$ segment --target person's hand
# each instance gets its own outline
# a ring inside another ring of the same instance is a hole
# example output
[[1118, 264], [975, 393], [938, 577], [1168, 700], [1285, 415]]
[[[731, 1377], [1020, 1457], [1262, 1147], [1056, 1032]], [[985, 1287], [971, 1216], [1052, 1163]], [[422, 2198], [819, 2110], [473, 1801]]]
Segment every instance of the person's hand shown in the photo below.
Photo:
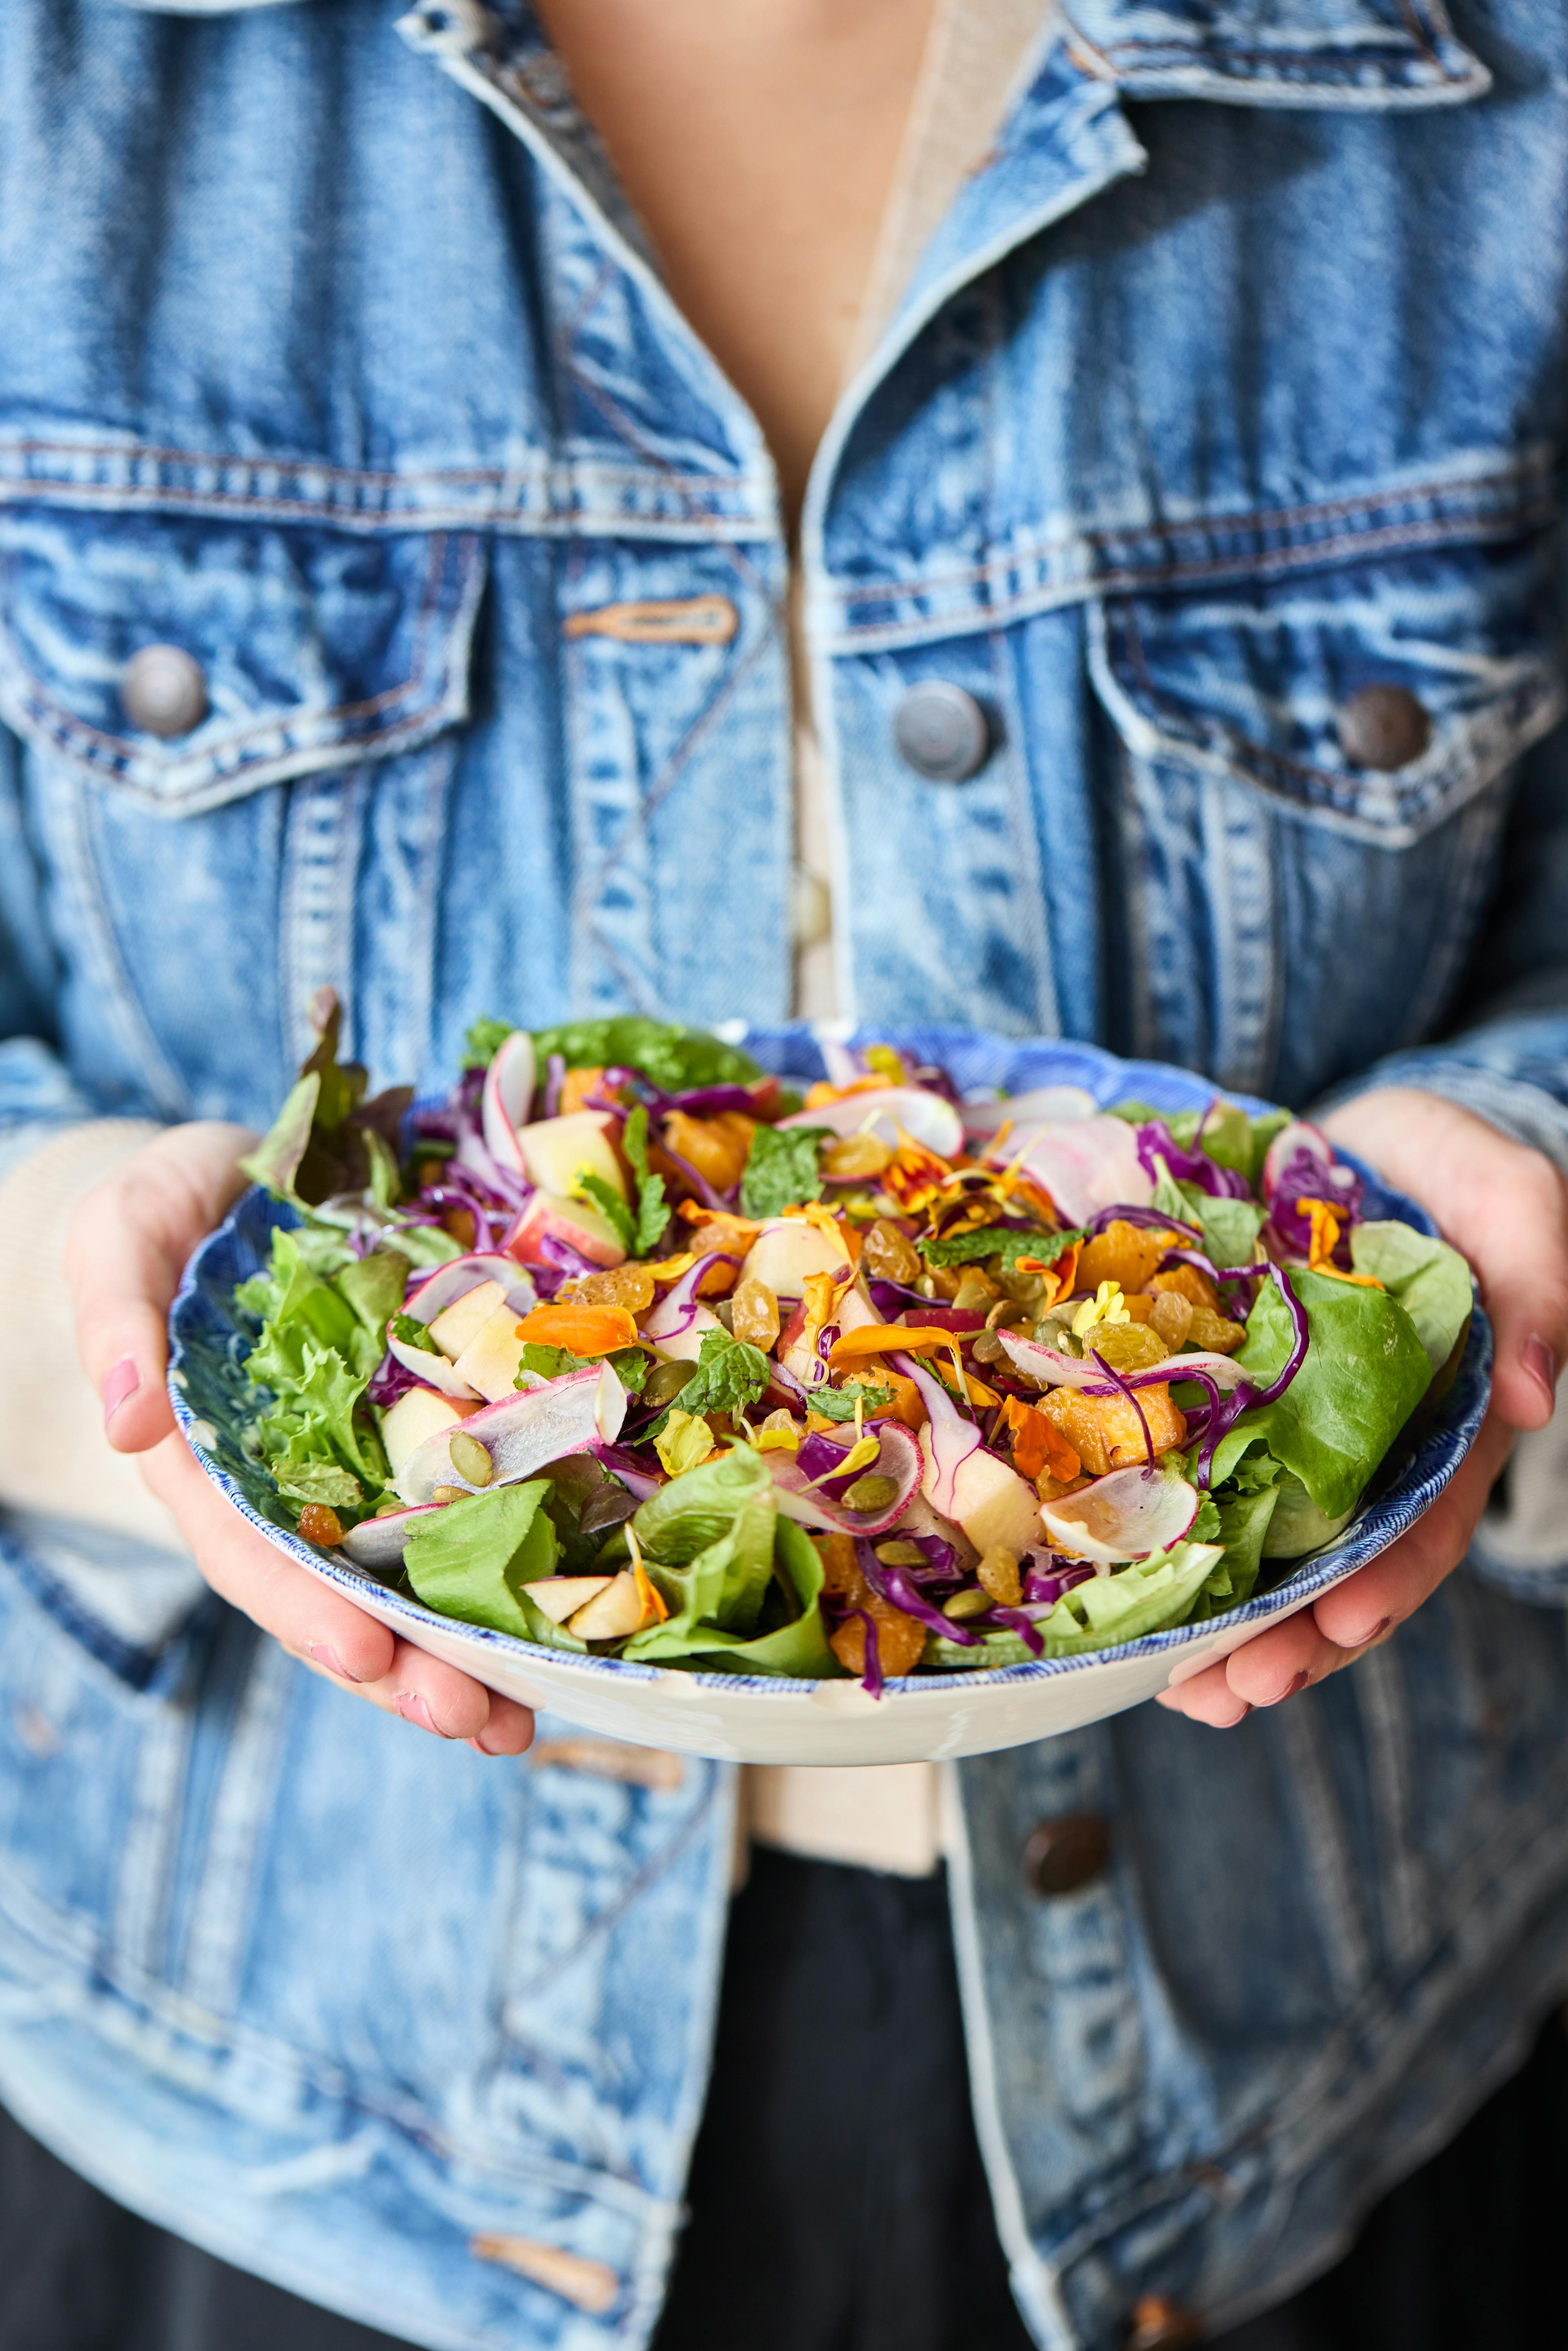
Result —
[[1445, 1237], [1470, 1260], [1493, 1325], [1496, 1350], [1490, 1407], [1473, 1447], [1437, 1502], [1397, 1543], [1298, 1614], [1269, 1627], [1224, 1659], [1159, 1696], [1162, 1704], [1215, 1727], [1231, 1727], [1255, 1707], [1273, 1705], [1350, 1663], [1385, 1638], [1425, 1601], [1463, 1557], [1517, 1432], [1542, 1428], [1552, 1416], [1557, 1369], [1568, 1350], [1568, 1193], [1550, 1160], [1505, 1138], [1481, 1119], [1436, 1096], [1408, 1088], [1367, 1092], [1324, 1120], [1326, 1132], [1430, 1212]]
[[236, 1159], [256, 1139], [238, 1126], [202, 1122], [174, 1128], [147, 1146], [85, 1199], [73, 1220], [66, 1255], [81, 1362], [103, 1401], [108, 1441], [118, 1451], [138, 1455], [144, 1482], [172, 1513], [208, 1583], [301, 1660], [350, 1691], [443, 1738], [463, 1740], [485, 1754], [519, 1754], [533, 1738], [533, 1717], [525, 1708], [408, 1644], [281, 1552], [253, 1529], [211, 1484], [176, 1427], [165, 1387], [167, 1311], [190, 1254], [244, 1186]]

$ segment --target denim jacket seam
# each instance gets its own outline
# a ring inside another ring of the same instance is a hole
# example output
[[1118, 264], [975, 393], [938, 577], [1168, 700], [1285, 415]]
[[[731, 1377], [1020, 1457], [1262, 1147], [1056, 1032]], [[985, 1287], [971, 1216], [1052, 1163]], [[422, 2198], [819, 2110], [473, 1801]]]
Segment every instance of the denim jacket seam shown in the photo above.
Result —
[[[268, 455], [120, 441], [83, 442], [31, 437], [12, 442], [0, 434], [0, 457], [53, 454], [133, 462], [150, 459], [185, 467], [319, 476], [346, 486], [371, 485], [389, 489], [421, 484], [503, 484], [517, 477], [517, 465], [475, 467], [413, 466], [387, 469], [349, 467], [298, 453]], [[700, 490], [745, 486], [745, 474], [683, 474], [653, 456], [649, 465], [671, 486]], [[610, 478], [635, 481], [646, 478], [648, 469], [593, 460], [591, 469]], [[538, 460], [533, 473], [544, 478], [561, 470], [561, 461], [548, 448], [528, 453]], [[0, 483], [34, 487], [36, 477], [0, 471]], [[251, 493], [214, 493], [243, 500]], [[49, 476], [36, 484], [45, 489], [54, 486]], [[60, 484], [66, 487], [89, 489], [89, 484]]]

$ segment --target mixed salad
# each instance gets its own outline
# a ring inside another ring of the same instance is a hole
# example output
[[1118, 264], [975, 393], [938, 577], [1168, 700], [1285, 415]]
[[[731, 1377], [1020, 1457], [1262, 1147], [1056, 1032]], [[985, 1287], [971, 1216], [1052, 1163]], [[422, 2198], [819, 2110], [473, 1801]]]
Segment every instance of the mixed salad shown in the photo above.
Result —
[[245, 1438], [300, 1535], [445, 1614], [560, 1649], [715, 1671], [885, 1679], [1099, 1649], [1227, 1609], [1344, 1526], [1398, 1433], [1452, 1374], [1472, 1306], [1469, 1270], [1454, 1249], [1403, 1223], [1364, 1218], [1361, 1183], [1316, 1128], [1281, 1111], [1258, 1118], [1222, 1100], [1180, 1117], [1058, 1086], [1006, 1099], [960, 1100], [946, 1074], [883, 1048], [829, 1050], [830, 1079], [799, 1094], [716, 1038], [629, 1017], [530, 1033], [482, 1020], [447, 1105], [414, 1110], [405, 1091], [366, 1101], [364, 1072], [337, 1061], [338, 1008], [325, 1002], [319, 1047], [248, 1171], [298, 1213], [273, 1234], [271, 1263], [237, 1290], [255, 1412]]

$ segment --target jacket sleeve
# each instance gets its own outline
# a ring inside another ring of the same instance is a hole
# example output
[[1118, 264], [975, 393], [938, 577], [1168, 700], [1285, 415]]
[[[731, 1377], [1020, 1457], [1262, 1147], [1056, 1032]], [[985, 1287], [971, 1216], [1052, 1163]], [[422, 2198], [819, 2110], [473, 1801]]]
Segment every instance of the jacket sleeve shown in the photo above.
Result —
[[[1491, 922], [1459, 1000], [1460, 1024], [1442, 1040], [1394, 1053], [1339, 1089], [1322, 1106], [1325, 1109], [1376, 1087], [1401, 1084], [1437, 1093], [1474, 1113], [1513, 1139], [1543, 1152], [1568, 1178], [1568, 724], [1539, 743], [1527, 758], [1503, 852]], [[1547, 1603], [1568, 1603], [1568, 1410], [1562, 1410], [1547, 1429], [1520, 1439], [1471, 1550], [1469, 1565], [1519, 1596]]]

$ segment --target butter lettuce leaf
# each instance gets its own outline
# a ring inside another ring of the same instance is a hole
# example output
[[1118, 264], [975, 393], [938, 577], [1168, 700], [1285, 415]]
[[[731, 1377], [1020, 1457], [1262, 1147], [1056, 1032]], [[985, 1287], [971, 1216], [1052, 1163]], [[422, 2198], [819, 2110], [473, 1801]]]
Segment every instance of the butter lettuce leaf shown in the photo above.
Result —
[[555, 1528], [543, 1504], [549, 1489], [543, 1479], [499, 1488], [454, 1502], [420, 1522], [409, 1535], [403, 1556], [404, 1572], [421, 1602], [446, 1615], [526, 1639], [536, 1639], [543, 1612], [523, 1606], [525, 1585], [552, 1573], [559, 1552]]
[[1435, 1370], [1443, 1367], [1468, 1322], [1473, 1308], [1473, 1285], [1469, 1266], [1458, 1250], [1436, 1237], [1427, 1236], [1404, 1222], [1391, 1220], [1363, 1223], [1351, 1229], [1350, 1245], [1354, 1270], [1376, 1277], [1409, 1314]]

